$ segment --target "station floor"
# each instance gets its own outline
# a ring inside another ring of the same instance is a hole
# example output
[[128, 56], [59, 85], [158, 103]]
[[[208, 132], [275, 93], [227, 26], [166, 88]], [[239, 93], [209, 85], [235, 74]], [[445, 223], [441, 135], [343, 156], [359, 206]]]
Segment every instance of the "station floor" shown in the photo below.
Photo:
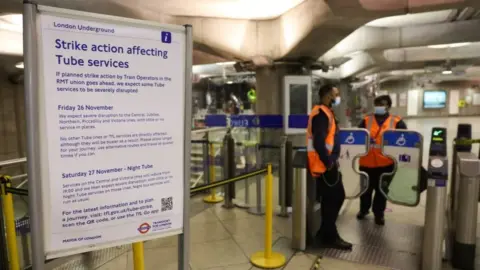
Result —
[[[250, 214], [245, 210], [240, 208], [226, 209], [219, 205], [208, 205], [203, 203], [202, 196], [191, 199], [191, 252], [190, 269], [195, 270], [252, 270], [257, 269], [249, 263], [250, 255], [263, 249], [264, 235], [264, 217]], [[133, 270], [133, 265], [131, 248], [126, 246], [85, 254], [70, 257], [66, 262], [50, 269], [62, 270], [81, 269], [116, 270]], [[318, 253], [309, 251], [303, 252], [296, 252], [291, 249], [291, 238], [292, 230], [290, 218], [284, 218], [275, 216], [273, 232], [274, 251], [280, 252], [287, 257], [287, 265], [280, 269], [293, 270], [310, 270], [318, 257]], [[177, 270], [177, 237], [170, 237], [145, 243], [146, 270]], [[380, 253], [369, 253], [370, 258], [360, 260], [347, 256], [331, 256], [325, 255], [320, 261], [318, 270], [343, 270], [347, 269], [368, 270], [392, 269], [407, 270], [416, 270], [411, 267], [389, 267], [385, 260], [381, 261], [377, 257], [384, 256]], [[431, 127], [448, 127], [448, 139], [450, 143], [456, 133], [457, 123], [469, 123], [473, 125], [473, 138], [480, 138], [480, 125], [474, 125], [480, 118], [446, 118], [412, 119], [407, 120], [408, 129], [420, 131], [424, 136], [425, 142], [425, 150], [427, 150], [430, 137]], [[423, 192], [420, 204], [412, 208], [388, 204], [386, 212], [386, 222], [385, 229], [392, 228], [384, 231], [392, 234], [392, 229], [401, 226], [408, 226], [420, 228], [424, 225], [425, 203], [426, 194]], [[340, 228], [340, 232], [347, 241], [352, 241], [354, 245], [354, 251], [364, 248], [360, 240], [346, 227], [360, 223], [355, 218], [358, 208], [358, 200], [346, 201], [339, 220], [344, 224], [351, 224]], [[407, 250], [391, 254], [402, 256], [407, 255], [415, 259], [420, 258]], [[372, 225], [373, 230], [382, 230], [374, 227], [372, 218], [360, 222]], [[255, 197], [253, 184], [249, 188], [252, 201]], [[478, 219], [477, 234], [480, 238], [480, 220]], [[383, 235], [389, 239], [395, 239], [395, 235]], [[243, 192], [239, 189], [237, 193], [240, 200]], [[426, 151], [424, 151], [424, 165], [426, 165]], [[474, 153], [478, 153], [478, 147], [474, 147]], [[445, 269], [454, 269], [445, 264]], [[417, 245], [421, 239], [416, 239]]]

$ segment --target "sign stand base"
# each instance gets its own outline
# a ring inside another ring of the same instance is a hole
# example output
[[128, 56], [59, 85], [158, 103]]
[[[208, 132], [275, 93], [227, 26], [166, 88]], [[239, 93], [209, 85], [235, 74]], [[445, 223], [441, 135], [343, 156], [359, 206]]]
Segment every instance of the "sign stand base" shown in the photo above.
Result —
[[210, 195], [206, 197], [202, 200], [205, 202], [208, 203], [218, 203], [223, 201], [224, 199], [224, 197], [222, 196], [217, 196], [219, 195], [215, 196]]
[[258, 252], [252, 255], [250, 259], [252, 264], [258, 267], [266, 269], [275, 269], [285, 265], [286, 261], [286, 260], [285, 256], [279, 253], [273, 252], [269, 258], [267, 258], [265, 252], [261, 251], [263, 252]]

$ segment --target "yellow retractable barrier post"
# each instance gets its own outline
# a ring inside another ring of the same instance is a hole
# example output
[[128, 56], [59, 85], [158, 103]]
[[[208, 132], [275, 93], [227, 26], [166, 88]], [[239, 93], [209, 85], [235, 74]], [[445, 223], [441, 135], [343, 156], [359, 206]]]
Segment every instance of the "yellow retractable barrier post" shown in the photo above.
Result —
[[271, 164], [268, 164], [267, 171], [265, 186], [265, 199], [266, 203], [265, 216], [265, 244], [264, 251], [257, 252], [251, 256], [250, 260], [252, 264], [258, 267], [266, 269], [273, 269], [281, 267], [286, 264], [286, 259], [283, 254], [277, 253], [272, 251], [273, 218], [273, 183], [272, 168]]
[[143, 270], [145, 269], [144, 254], [144, 249], [143, 242], [132, 243], [133, 249], [133, 254], [134, 270]]
[[[209, 156], [210, 158], [209, 163], [210, 183], [214, 183], [216, 180], [215, 156], [215, 154], [214, 143], [209, 143]], [[208, 196], [204, 198], [204, 202], [211, 203], [218, 203], [223, 201], [225, 199], [221, 196], [217, 196], [215, 187], [211, 189], [211, 194]]]
[[16, 234], [15, 218], [14, 213], [13, 197], [11, 193], [7, 193], [6, 188], [11, 187], [10, 176], [2, 176], [1, 179], [2, 182], [1, 185], [3, 208], [3, 212], [5, 219], [6, 234], [9, 259], [10, 267], [11, 270], [20, 270], [18, 254]]

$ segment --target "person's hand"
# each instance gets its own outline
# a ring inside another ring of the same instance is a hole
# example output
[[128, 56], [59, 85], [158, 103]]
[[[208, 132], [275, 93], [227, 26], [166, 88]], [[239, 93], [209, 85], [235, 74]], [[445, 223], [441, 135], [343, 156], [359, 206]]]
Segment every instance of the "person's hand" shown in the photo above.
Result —
[[335, 162], [329, 161], [329, 163], [327, 167], [328, 172], [329, 171], [334, 168], [335, 164]]

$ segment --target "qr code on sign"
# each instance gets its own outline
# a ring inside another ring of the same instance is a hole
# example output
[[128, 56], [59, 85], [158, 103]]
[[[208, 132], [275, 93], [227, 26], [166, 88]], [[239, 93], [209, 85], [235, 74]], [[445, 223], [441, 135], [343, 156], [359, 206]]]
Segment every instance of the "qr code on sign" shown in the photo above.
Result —
[[163, 212], [168, 211], [173, 209], [173, 197], [170, 197], [166, 198], [162, 198], [161, 201], [161, 211]]

